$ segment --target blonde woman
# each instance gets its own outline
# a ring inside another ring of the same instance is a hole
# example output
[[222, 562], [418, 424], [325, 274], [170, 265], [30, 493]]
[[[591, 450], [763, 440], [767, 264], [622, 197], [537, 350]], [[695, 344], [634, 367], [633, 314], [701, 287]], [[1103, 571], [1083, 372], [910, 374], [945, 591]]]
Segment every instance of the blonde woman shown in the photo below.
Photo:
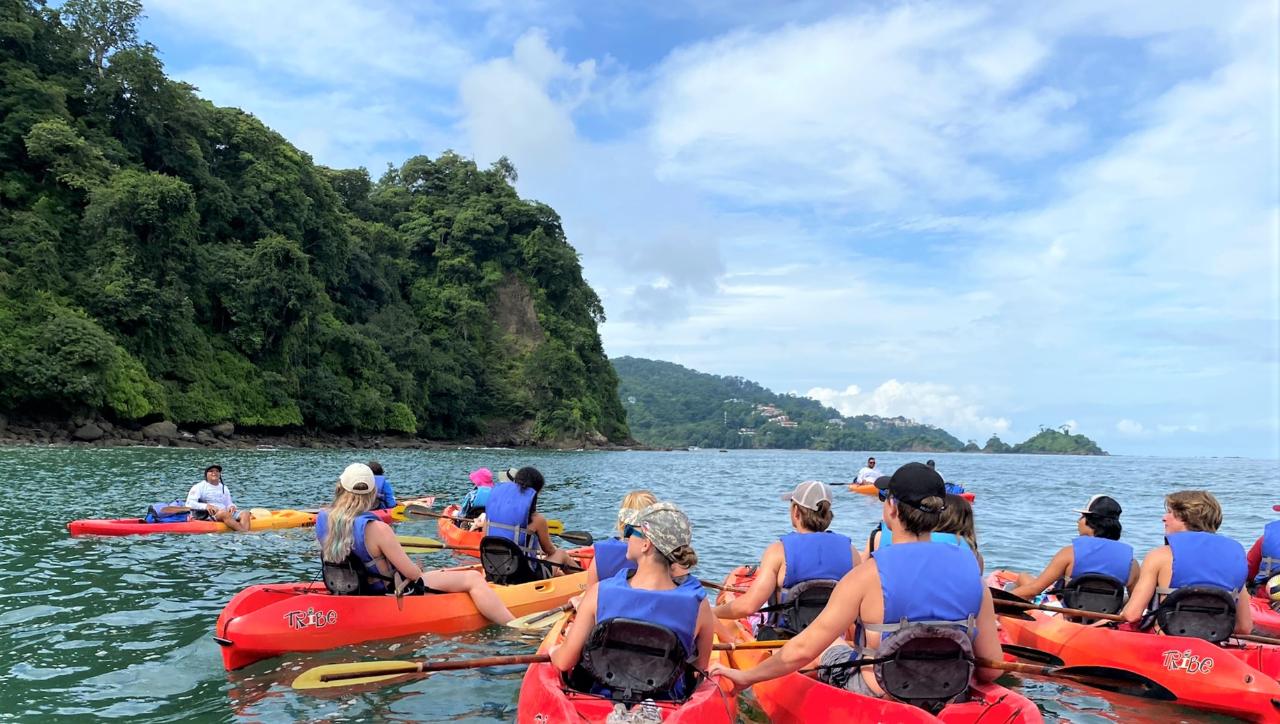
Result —
[[505, 624], [514, 618], [478, 570], [438, 570], [425, 572], [408, 557], [389, 526], [370, 513], [376, 503], [377, 487], [372, 470], [365, 464], [356, 463], [349, 466], [342, 472], [331, 507], [321, 511], [317, 519], [316, 534], [321, 547], [325, 582], [331, 593], [376, 595], [386, 593], [396, 574], [410, 582], [410, 589], [416, 593], [441, 592], [468, 592], [479, 611], [494, 623]]
[[[593, 547], [594, 554], [592, 563], [588, 569], [587, 578], [587, 586], [597, 583], [599, 580], [611, 578], [623, 569], [636, 570], [636, 563], [626, 558], [627, 542], [617, 537], [595, 542]], [[617, 531], [620, 535], [634, 513], [658, 502], [654, 494], [647, 490], [634, 490], [625, 495], [618, 513]], [[683, 575], [687, 570], [680, 570], [676, 575]]]

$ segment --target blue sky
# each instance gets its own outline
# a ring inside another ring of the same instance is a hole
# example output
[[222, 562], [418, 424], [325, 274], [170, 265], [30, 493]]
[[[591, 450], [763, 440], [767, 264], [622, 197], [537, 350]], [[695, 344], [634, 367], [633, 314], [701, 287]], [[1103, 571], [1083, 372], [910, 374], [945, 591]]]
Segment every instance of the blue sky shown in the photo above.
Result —
[[454, 149], [486, 164], [505, 154], [518, 168], [520, 193], [556, 207], [609, 316], [601, 331], [608, 354], [652, 357], [814, 396], [848, 413], [901, 414], [942, 426], [962, 438], [1021, 440], [1043, 425], [1070, 425], [1117, 454], [1280, 456], [1280, 202], [1276, 6], [1274, 2], [833, 3], [673, 2], [548, 4], [534, 0], [487, 0], [460, 7], [398, 2], [150, 0], [141, 32], [159, 47], [170, 75], [197, 85], [206, 98], [252, 112], [325, 165], [381, 169], [415, 155]]

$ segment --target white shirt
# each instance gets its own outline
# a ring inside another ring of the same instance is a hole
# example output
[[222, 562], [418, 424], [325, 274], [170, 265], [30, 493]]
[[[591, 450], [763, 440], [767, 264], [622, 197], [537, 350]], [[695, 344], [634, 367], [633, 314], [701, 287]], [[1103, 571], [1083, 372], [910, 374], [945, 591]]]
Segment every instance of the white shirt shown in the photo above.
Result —
[[869, 467], [864, 467], [859, 470], [856, 479], [857, 484], [871, 483], [883, 475], [879, 470]]
[[211, 503], [223, 509], [230, 508], [233, 504], [231, 496], [225, 484], [213, 485], [206, 481], [201, 481], [191, 487], [186, 499], [186, 507], [199, 510], [208, 510], [208, 504]]

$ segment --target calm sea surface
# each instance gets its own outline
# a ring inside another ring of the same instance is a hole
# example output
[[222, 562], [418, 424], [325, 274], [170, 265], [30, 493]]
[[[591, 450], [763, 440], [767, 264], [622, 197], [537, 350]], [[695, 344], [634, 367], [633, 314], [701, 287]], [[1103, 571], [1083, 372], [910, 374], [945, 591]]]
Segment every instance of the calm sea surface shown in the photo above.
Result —
[[[337, 474], [350, 462], [367, 460], [368, 452], [283, 450], [219, 452], [161, 449], [0, 449], [0, 721], [109, 719], [285, 722], [322, 719], [369, 719], [386, 721], [513, 720], [522, 671], [510, 669], [449, 673], [363, 692], [320, 696], [295, 693], [287, 685], [300, 670], [322, 663], [422, 655], [488, 655], [527, 652], [536, 647], [537, 638], [496, 628], [454, 637], [423, 636], [310, 655], [283, 656], [227, 674], [210, 635], [224, 602], [249, 584], [313, 579], [318, 567], [312, 531], [306, 529], [244, 534], [69, 538], [64, 524], [74, 518], [139, 516], [149, 502], [182, 497], [207, 464], [218, 461], [240, 507], [312, 507], [329, 499]], [[805, 478], [846, 483], [866, 459], [866, 454], [793, 451], [552, 453], [503, 450], [385, 451], [378, 454], [401, 498], [433, 494], [446, 503], [470, 489], [465, 473], [477, 467], [538, 466], [549, 480], [539, 508], [573, 528], [609, 534], [621, 496], [629, 489], [648, 488], [682, 506], [693, 520], [700, 577], [718, 579], [735, 565], [756, 560], [765, 546], [787, 530], [787, 509], [777, 496]], [[1161, 543], [1162, 494], [1193, 486], [1212, 490], [1225, 507], [1224, 533], [1251, 544], [1280, 501], [1280, 462], [1236, 459], [935, 455], [941, 473], [976, 493], [980, 543], [989, 568], [1037, 569], [1074, 535], [1077, 509], [1094, 493], [1109, 493], [1123, 504], [1124, 539], [1143, 551]], [[1049, 721], [1204, 721], [1204, 716], [1175, 706], [1149, 703], [1039, 679], [1013, 683], [1038, 703]], [[879, 516], [878, 504], [840, 489], [833, 528], [862, 541]], [[876, 453], [881, 467], [890, 470], [921, 455]], [[402, 523], [400, 532], [434, 535], [434, 524]], [[454, 564], [450, 553], [427, 558], [430, 567]]]

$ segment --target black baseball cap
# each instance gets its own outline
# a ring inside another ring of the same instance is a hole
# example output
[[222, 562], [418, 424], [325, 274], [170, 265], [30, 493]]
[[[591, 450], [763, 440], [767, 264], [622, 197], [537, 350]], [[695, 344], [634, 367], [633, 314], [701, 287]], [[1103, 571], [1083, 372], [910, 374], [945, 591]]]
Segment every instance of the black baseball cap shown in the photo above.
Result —
[[902, 503], [926, 513], [940, 513], [945, 507], [945, 502], [937, 508], [922, 505], [925, 499], [932, 497], [945, 501], [945, 485], [942, 477], [933, 469], [922, 463], [912, 462], [899, 467], [892, 475], [878, 478], [875, 482], [877, 488], [888, 492], [890, 496]]
[[205, 469], [204, 472], [206, 475], [211, 470], [215, 470], [215, 469], [221, 473], [223, 470], [222, 466], [218, 464], [212, 464]]
[[1118, 519], [1122, 512], [1122, 509], [1118, 502], [1108, 496], [1099, 494], [1091, 497], [1084, 509], [1079, 509], [1075, 512], [1101, 518], [1111, 518]]

